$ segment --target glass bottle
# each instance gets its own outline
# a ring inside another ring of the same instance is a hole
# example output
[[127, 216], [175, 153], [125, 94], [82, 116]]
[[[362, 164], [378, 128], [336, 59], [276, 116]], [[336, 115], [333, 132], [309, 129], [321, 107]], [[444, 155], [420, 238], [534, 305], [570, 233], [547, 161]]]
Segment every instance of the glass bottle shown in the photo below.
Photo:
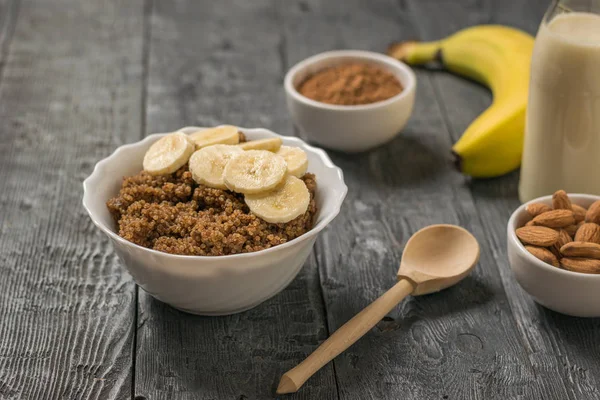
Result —
[[553, 3], [544, 17], [537, 34], [533, 51], [525, 134], [525, 139], [519, 188], [519, 199], [524, 202], [563, 189], [569, 193], [586, 193], [600, 195], [600, 0], [560, 0]]

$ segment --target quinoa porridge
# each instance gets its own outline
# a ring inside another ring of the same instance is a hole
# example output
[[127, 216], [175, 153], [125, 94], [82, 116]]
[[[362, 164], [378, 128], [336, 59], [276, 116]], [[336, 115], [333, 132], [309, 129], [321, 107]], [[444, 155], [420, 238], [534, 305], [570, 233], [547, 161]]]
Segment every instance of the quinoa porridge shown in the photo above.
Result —
[[[247, 158], [268, 156], [259, 152], [267, 152], [271, 156], [279, 157], [277, 152], [262, 150], [232, 150], [235, 145], [216, 144], [200, 148], [207, 154], [187, 155], [177, 158], [179, 163], [185, 159], [185, 163], [173, 172], [154, 173], [146, 169], [136, 175], [124, 178], [118, 195], [106, 203], [116, 223], [119, 235], [130, 242], [152, 249], [173, 254], [204, 256], [218, 256], [259, 251], [285, 243], [298, 237], [312, 229], [317, 208], [315, 202], [316, 180], [314, 175], [306, 172], [306, 168], [295, 169], [295, 160], [288, 157], [289, 147], [285, 152], [280, 143], [276, 150], [287, 157], [287, 173], [276, 186], [260, 191], [263, 179], [242, 181], [243, 188], [252, 188], [252, 193], [238, 193], [221, 184], [219, 175], [214, 175], [215, 165], [224, 170], [230, 164], [229, 157], [245, 153], [235, 165], [233, 182], [239, 182], [239, 170], [246, 167]], [[212, 163], [209, 169], [194, 164], [205, 162], [208, 158]], [[218, 156], [227, 155], [216, 162], [209, 157], [216, 152]], [[246, 142], [245, 137], [240, 132], [237, 142]], [[195, 144], [192, 154], [200, 153]], [[301, 190], [297, 191], [294, 185], [299, 186]], [[298, 177], [289, 174], [294, 172]]]

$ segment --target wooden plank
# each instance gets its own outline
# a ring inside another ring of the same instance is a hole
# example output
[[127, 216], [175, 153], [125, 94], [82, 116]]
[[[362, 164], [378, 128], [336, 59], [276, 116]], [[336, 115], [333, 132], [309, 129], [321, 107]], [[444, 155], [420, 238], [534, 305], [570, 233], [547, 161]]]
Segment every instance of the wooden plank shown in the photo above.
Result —
[[96, 161], [109, 154], [119, 145], [139, 139], [141, 115], [143, 3], [136, 0], [38, 0], [24, 0], [19, 7], [19, 15], [0, 87], [0, 252], [0, 399], [122, 399], [130, 396], [135, 304], [134, 285], [118, 261], [107, 240], [94, 226], [81, 206], [81, 182], [90, 173]]
[[[330, 153], [335, 163], [343, 168], [350, 191], [344, 208], [336, 223], [336, 230], [326, 232], [319, 241], [317, 251], [330, 331], [337, 328], [393, 284], [404, 244], [412, 233], [425, 225], [443, 222], [460, 224], [473, 232], [483, 246], [480, 264], [472, 276], [456, 287], [435, 295], [409, 299], [365, 337], [334, 361], [341, 398], [402, 398], [415, 399], [454, 398], [467, 399], [501, 397], [539, 398], [542, 388], [535, 385], [538, 380], [523, 348], [500, 277], [494, 248], [489, 247], [485, 231], [468, 189], [463, 184], [463, 178], [449, 167], [448, 156], [450, 138], [435, 90], [427, 72], [417, 71], [419, 89], [414, 114], [403, 134], [387, 145], [369, 153], [354, 155]], [[382, 51], [390, 41], [419, 37], [419, 27], [429, 15], [416, 15], [406, 2], [371, 2], [354, 0], [341, 3], [314, 0], [301, 2], [286, 8], [286, 44], [290, 64], [321, 51], [339, 48], [353, 48]], [[442, 2], [435, 2], [428, 11], [439, 17], [434, 22], [447, 28], [453, 24], [451, 15], [444, 15]], [[559, 393], [549, 394], [544, 398], [561, 398]]]
[[[284, 56], [280, 51], [282, 43], [279, 16], [275, 0], [200, 3], [192, 0], [184, 0], [173, 3], [155, 1], [152, 19], [148, 95], [147, 133], [169, 131], [185, 125], [209, 126], [224, 123], [250, 127], [262, 126], [283, 134], [292, 134], [292, 129], [287, 117], [281, 84], [285, 68]], [[198, 317], [179, 312], [140, 291], [135, 394], [146, 399], [252, 399], [272, 398], [280, 376], [298, 360], [307, 356], [328, 335], [315, 260], [312, 256], [300, 274], [285, 291], [252, 310], [228, 317]], [[337, 399], [333, 370], [330, 365], [299, 394], [289, 398], [320, 399]]]
[[281, 86], [285, 69], [284, 55], [279, 53], [283, 39], [274, 0], [261, 0], [255, 3], [236, 0], [230, 0], [216, 4], [179, 0], [174, 6], [155, 1], [155, 10], [152, 21], [150, 71], [148, 90], [148, 133], [169, 131], [186, 125], [214, 126], [225, 122], [247, 127], [264, 127], [286, 134], [290, 133], [291, 126], [286, 112], [284, 92]]
[[2, 70], [5, 63], [5, 59], [7, 54], [11, 39], [12, 39], [18, 15], [18, 10], [19, 0], [0, 0], [0, 80], [2, 75]]
[[[493, 180], [475, 180], [469, 186], [488, 237], [486, 245], [495, 250], [494, 255], [520, 335], [537, 378], [536, 384], [542, 391], [544, 398], [600, 398], [600, 348], [596, 345], [600, 340], [599, 321], [592, 319], [571, 318], [547, 310], [535, 303], [518, 285], [511, 273], [507, 258], [505, 226], [510, 214], [519, 204], [517, 196], [518, 176], [517, 172]], [[511, 24], [534, 35], [548, 5], [546, 1], [521, 2], [516, 1], [478, 3], [465, 13], [468, 2], [445, 3], [443, 13], [437, 18], [428, 19], [429, 24], [422, 29], [423, 40], [432, 40], [451, 33], [447, 26], [439, 23], [447, 15], [452, 15], [456, 25], [464, 26], [473, 24], [488, 23]], [[453, 140], [457, 140], [471, 121], [490, 104], [491, 97], [487, 90], [475, 84], [448, 75], [440, 74], [433, 77], [443, 104]], [[418, 19], [423, 19], [430, 14], [431, 9], [439, 5], [433, 1], [412, 1], [411, 5]]]

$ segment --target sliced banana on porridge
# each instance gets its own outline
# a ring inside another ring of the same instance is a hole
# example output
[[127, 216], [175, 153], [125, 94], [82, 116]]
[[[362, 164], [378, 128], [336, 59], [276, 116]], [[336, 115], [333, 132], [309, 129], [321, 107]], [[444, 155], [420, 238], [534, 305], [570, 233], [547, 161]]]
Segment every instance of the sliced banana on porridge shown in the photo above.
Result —
[[205, 129], [189, 134], [190, 139], [195, 143], [196, 149], [200, 149], [209, 146], [220, 144], [234, 145], [239, 143], [239, 136], [237, 127], [229, 125], [222, 125], [217, 127]]
[[310, 193], [304, 181], [294, 176], [288, 175], [285, 179], [284, 183], [272, 191], [266, 193], [250, 195], [245, 195], [245, 201], [252, 213], [270, 223], [285, 223], [290, 221], [305, 213], [307, 211], [310, 201]]
[[165, 136], [157, 141], [149, 148], [144, 157], [143, 162], [143, 169], [152, 175], [163, 175], [173, 173], [186, 164], [195, 149], [193, 144], [189, 141], [187, 135], [180, 132], [176, 132]]
[[286, 146], [282, 146], [275, 154], [282, 156], [286, 162], [288, 168], [287, 170], [288, 174], [292, 175], [299, 178], [303, 176], [306, 172], [308, 167], [308, 158], [306, 153], [302, 149], [295, 147]]
[[263, 150], [250, 150], [245, 151], [231, 159], [227, 164], [224, 171], [224, 182], [229, 189], [236, 192], [247, 194], [254, 194], [269, 191], [273, 189], [283, 181], [287, 171], [287, 164], [283, 158], [271, 152]]
[[189, 160], [189, 169], [195, 182], [205, 185], [212, 188], [227, 190], [223, 177], [223, 173], [226, 166], [229, 161], [238, 154], [243, 153], [243, 150], [236, 146], [232, 145], [227, 145], [219, 144], [202, 148], [194, 152]]
[[279, 138], [274, 137], [274, 138], [259, 139], [257, 140], [249, 141], [239, 144], [240, 147], [245, 150], [265, 150], [273, 152], [277, 152], [280, 148], [282, 144], [282, 140]]

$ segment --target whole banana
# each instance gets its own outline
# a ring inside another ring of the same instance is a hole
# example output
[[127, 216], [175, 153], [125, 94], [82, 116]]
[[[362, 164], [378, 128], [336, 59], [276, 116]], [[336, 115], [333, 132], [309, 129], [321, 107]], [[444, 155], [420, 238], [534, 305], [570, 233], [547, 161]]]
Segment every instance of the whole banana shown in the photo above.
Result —
[[530, 63], [532, 54], [534, 39], [531, 35], [513, 28], [494, 25], [483, 25], [464, 29], [442, 40], [431, 42], [404, 42], [390, 46], [388, 54], [411, 65], [425, 64], [434, 61], [439, 61], [449, 71], [474, 80], [490, 88], [493, 95], [493, 103], [469, 126], [453, 148], [459, 168], [464, 174], [479, 178], [493, 177], [505, 174], [519, 167], [522, 153], [525, 123], [525, 115], [528, 92]]

